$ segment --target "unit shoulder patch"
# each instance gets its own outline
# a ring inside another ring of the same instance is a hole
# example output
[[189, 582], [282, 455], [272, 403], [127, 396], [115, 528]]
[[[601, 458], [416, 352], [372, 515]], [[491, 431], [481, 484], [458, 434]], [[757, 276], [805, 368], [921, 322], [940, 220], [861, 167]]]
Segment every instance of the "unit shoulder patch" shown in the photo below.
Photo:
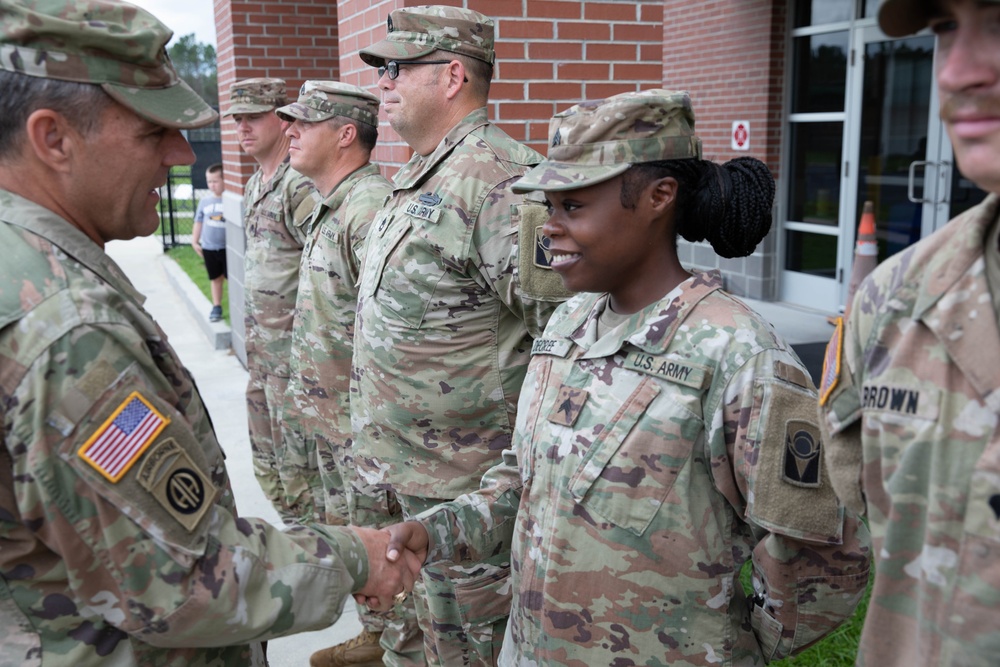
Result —
[[208, 476], [194, 463], [186, 451], [172, 438], [167, 438], [155, 446], [146, 457], [138, 472], [137, 479], [140, 485], [152, 494], [162, 507], [189, 532], [193, 531], [205, 513], [213, 504], [216, 491]]
[[809, 422], [797, 420], [791, 420], [786, 423], [784, 462], [784, 477], [785, 481], [796, 486], [811, 488], [819, 488], [821, 481], [820, 467], [822, 462], [821, 449], [821, 442], [819, 430], [815, 424]]

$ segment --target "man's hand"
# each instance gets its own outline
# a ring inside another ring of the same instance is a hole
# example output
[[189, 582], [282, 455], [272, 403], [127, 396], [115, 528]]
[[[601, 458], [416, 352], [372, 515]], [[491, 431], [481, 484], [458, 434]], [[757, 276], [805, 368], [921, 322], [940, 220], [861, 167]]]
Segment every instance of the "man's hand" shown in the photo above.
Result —
[[421, 564], [426, 560], [429, 541], [429, 537], [425, 527], [421, 523], [414, 521], [409, 521], [403, 523], [391, 525], [382, 530], [390, 534], [389, 544], [385, 556], [391, 562], [395, 562], [407, 551], [413, 554]]
[[365, 585], [354, 594], [356, 600], [374, 610], [387, 611], [393, 607], [395, 596], [411, 591], [422, 564], [413, 553], [404, 552], [401, 559], [398, 553], [392, 561], [387, 560], [386, 555], [389, 549], [390, 533], [375, 529], [353, 526], [352, 528], [360, 538], [367, 551], [369, 567], [369, 577]]

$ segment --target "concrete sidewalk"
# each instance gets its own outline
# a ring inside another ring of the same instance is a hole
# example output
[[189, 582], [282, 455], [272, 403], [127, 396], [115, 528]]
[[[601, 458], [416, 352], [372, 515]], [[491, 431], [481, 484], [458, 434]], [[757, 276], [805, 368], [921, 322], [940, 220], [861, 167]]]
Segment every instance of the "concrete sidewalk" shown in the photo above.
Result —
[[[108, 243], [106, 250], [147, 298], [145, 306], [166, 333], [171, 344], [194, 377], [209, 412], [219, 440], [226, 454], [226, 460], [240, 515], [262, 517], [276, 526], [282, 525], [279, 517], [261, 490], [253, 474], [248, 433], [245, 394], [248, 374], [230, 350], [216, 350], [181, 296], [168, 279], [166, 265], [171, 261], [164, 256], [161, 243], [156, 236]], [[343, 642], [357, 635], [361, 630], [354, 603], [349, 601], [339, 621], [331, 628], [270, 641], [267, 647], [271, 667], [308, 667], [309, 657], [314, 651]]]

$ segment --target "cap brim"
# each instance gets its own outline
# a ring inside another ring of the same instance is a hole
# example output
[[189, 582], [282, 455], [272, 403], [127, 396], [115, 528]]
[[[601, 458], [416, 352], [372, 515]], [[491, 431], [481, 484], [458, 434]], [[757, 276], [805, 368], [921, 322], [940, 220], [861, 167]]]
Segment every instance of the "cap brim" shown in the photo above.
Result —
[[886, 0], [881, 6], [878, 13], [879, 26], [885, 34], [891, 37], [900, 37], [918, 32], [929, 24], [930, 12], [929, 3], [924, 0]]
[[235, 104], [228, 107], [230, 108], [221, 115], [224, 117], [228, 117], [237, 114], [248, 114], [269, 113], [275, 111], [275, 107], [271, 105], [243, 104]]
[[101, 84], [103, 90], [111, 97], [143, 118], [158, 125], [171, 128], [188, 129], [206, 126], [218, 119], [219, 114], [210, 106], [181, 79], [177, 84], [164, 88], [139, 88], [110, 83]]
[[367, 64], [373, 67], [382, 67], [387, 60], [410, 60], [427, 55], [438, 49], [433, 45], [420, 45], [407, 42], [392, 41], [384, 39], [367, 48], [359, 51], [360, 58]]
[[544, 160], [511, 186], [513, 191], [520, 193], [538, 190], [545, 191], [563, 191], [579, 189], [600, 183], [622, 174], [631, 167], [631, 163], [622, 163], [610, 165], [585, 165]]
[[308, 108], [303, 105], [296, 103], [292, 103], [275, 109], [275, 113], [283, 120], [289, 121], [298, 120], [308, 121], [317, 120], [310, 117], [310, 112], [315, 113], [319, 113], [314, 110]]

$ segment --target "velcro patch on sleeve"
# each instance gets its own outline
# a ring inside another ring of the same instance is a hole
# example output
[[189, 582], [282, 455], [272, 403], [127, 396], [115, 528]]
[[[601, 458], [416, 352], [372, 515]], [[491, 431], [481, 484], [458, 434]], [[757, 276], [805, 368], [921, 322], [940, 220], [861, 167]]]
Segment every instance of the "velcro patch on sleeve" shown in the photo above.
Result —
[[824, 406], [827, 402], [831, 394], [838, 384], [841, 370], [843, 343], [843, 330], [844, 324], [843, 317], [838, 317], [833, 335], [828, 343], [825, 354], [821, 379], [821, 385], [819, 389], [819, 405]]
[[814, 394], [782, 380], [758, 384], [753, 412], [760, 412], [759, 424], [753, 438], [757, 443], [758, 451], [750, 471], [753, 481], [753, 492], [748, 507], [748, 517], [769, 530], [795, 538], [825, 543], [838, 543], [842, 536], [843, 518], [828, 472], [822, 464], [823, 446], [817, 420]]
[[217, 491], [208, 477], [192, 460], [186, 451], [172, 438], [167, 438], [160, 442], [148, 453], [138, 471], [137, 478], [139, 484], [153, 495], [163, 508], [189, 532], [194, 531], [201, 519], [212, 505]]
[[134, 464], [170, 421], [137, 391], [133, 391], [86, 441], [78, 450], [78, 456], [85, 461], [112, 483], [117, 483]]
[[548, 239], [542, 232], [542, 228], [548, 217], [546, 210], [541, 204], [527, 203], [512, 207], [512, 215], [518, 226], [518, 269], [520, 289], [525, 297], [543, 300], [563, 300], [573, 293], [564, 286], [560, 276], [551, 269], [551, 253]]

